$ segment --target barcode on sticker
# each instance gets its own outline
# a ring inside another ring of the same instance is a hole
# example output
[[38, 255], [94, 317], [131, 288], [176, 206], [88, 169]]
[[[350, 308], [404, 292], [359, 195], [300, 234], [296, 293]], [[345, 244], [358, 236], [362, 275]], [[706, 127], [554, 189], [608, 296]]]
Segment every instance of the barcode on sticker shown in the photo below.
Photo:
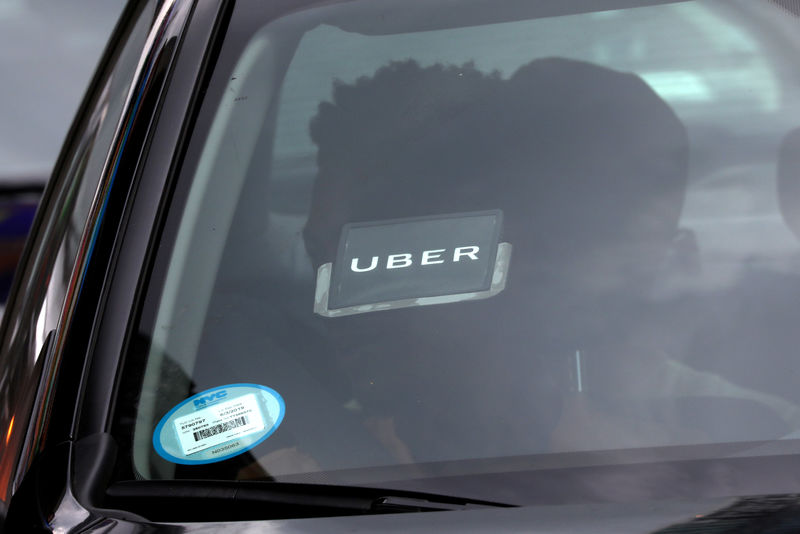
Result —
[[210, 428], [204, 429], [194, 432], [194, 437], [195, 441], [199, 441], [232, 429], [244, 426], [248, 423], [248, 418], [243, 416], [228, 422], [216, 425]]
[[220, 402], [174, 419], [174, 426], [180, 445], [183, 454], [187, 456], [218, 445], [230, 440], [243, 437], [264, 430], [265, 426], [265, 420], [256, 395], [251, 393]]

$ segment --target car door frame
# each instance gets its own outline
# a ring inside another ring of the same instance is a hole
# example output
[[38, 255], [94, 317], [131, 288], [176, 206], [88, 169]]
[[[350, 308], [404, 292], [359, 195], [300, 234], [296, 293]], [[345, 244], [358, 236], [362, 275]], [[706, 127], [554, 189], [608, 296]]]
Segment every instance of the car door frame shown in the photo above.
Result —
[[[37, 332], [47, 332], [46, 338], [37, 337], [23, 352], [3, 354], [8, 376], [27, 375], [38, 383], [23, 400], [6, 398], [4, 414], [7, 439], [0, 463], [4, 473], [7, 528], [28, 527], [71, 530], [98, 520], [106, 514], [94, 509], [99, 499], [96, 483], [108, 474], [109, 441], [102, 431], [111, 406], [97, 404], [111, 397], [116, 381], [120, 352], [94, 346], [100, 329], [109, 330], [103, 338], [123, 341], [136, 291], [168, 178], [181, 156], [179, 148], [191, 125], [191, 111], [199, 94], [197, 81], [202, 79], [208, 57], [214, 56], [208, 47], [221, 24], [220, 12], [229, 3], [206, 0], [166, 0], [157, 2], [155, 19], [150, 23], [134, 76], [100, 176], [79, 176], [69, 164], [85, 142], [87, 120], [96, 114], [104, 84], [113, 71], [116, 56], [144, 3], [130, 2], [117, 26], [56, 165], [54, 177], [45, 194], [28, 242], [0, 335], [0, 340], [7, 340], [27, 326], [17, 310], [26, 299], [30, 285], [48, 290], [56, 285], [63, 299], [51, 299], [48, 317], [34, 325]], [[76, 179], [94, 190], [94, 197], [84, 223], [73, 264], [62, 266], [61, 276], [52, 276], [52, 255], [69, 236], [52, 236], [55, 217], [71, 207]], [[13, 414], [30, 409], [30, 424], [13, 426]], [[118, 282], [113, 296], [108, 290], [112, 275]], [[134, 199], [142, 209], [131, 211]], [[51, 261], [35, 261], [43, 255]], [[115, 298], [113, 307], [104, 305]]]

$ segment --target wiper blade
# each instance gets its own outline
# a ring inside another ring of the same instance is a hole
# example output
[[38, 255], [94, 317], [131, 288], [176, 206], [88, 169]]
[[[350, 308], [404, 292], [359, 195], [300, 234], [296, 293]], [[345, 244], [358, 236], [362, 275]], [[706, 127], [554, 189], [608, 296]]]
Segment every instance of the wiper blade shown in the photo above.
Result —
[[516, 507], [510, 504], [422, 492], [367, 487], [273, 482], [231, 481], [158, 480], [154, 481], [130, 481], [115, 483], [107, 489], [104, 508], [132, 512], [153, 521], [221, 521], [235, 519], [276, 519], [393, 513], [407, 513], [474, 509], [490, 507]]

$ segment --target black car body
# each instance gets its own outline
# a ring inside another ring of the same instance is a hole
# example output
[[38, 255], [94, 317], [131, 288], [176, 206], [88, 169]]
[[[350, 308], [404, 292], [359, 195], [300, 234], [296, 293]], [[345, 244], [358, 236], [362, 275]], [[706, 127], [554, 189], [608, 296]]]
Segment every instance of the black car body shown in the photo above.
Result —
[[0, 329], [0, 496], [6, 531], [102, 532], [199, 531], [607, 532], [790, 531], [799, 524], [797, 328], [800, 289], [798, 117], [800, 94], [798, 13], [793, 2], [613, 0], [603, 1], [273, 1], [149, 0], [127, 6], [72, 128], [34, 222]]

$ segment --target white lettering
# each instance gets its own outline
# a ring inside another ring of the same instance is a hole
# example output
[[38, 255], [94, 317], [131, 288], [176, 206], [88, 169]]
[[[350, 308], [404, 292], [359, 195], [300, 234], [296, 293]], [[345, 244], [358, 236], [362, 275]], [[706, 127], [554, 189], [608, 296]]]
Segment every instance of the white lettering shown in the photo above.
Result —
[[386, 268], [389, 269], [404, 268], [412, 265], [412, 255], [408, 253], [404, 253], [400, 254], [396, 254], [390, 255], [387, 258]]
[[476, 246], [467, 246], [465, 247], [459, 247], [455, 248], [453, 258], [453, 262], [459, 262], [462, 256], [466, 256], [472, 260], [478, 260], [477, 254], [480, 248]]
[[441, 258], [441, 253], [445, 252], [446, 249], [438, 249], [434, 250], [429, 250], [423, 251], [421, 261], [421, 265], [425, 265], [438, 264], [444, 263], [444, 259], [438, 259]]
[[367, 272], [373, 270], [377, 267], [379, 256], [373, 256], [371, 260], [370, 266], [366, 268], [359, 268], [358, 266], [359, 258], [353, 258], [351, 262], [351, 270], [354, 272]]
[[[385, 269], [398, 269], [410, 267], [415, 263], [413, 253], [399, 253], [387, 255]], [[419, 265], [426, 266], [446, 263], [445, 255], [448, 249], [433, 249], [423, 251], [419, 260]], [[452, 262], [459, 262], [464, 258], [471, 260], [478, 260], [479, 246], [465, 246], [458, 247], [453, 250]], [[381, 260], [379, 256], [372, 256], [369, 265], [365, 267], [360, 266], [360, 258], [352, 258], [350, 268], [352, 272], [360, 273], [372, 271], [376, 269]]]

